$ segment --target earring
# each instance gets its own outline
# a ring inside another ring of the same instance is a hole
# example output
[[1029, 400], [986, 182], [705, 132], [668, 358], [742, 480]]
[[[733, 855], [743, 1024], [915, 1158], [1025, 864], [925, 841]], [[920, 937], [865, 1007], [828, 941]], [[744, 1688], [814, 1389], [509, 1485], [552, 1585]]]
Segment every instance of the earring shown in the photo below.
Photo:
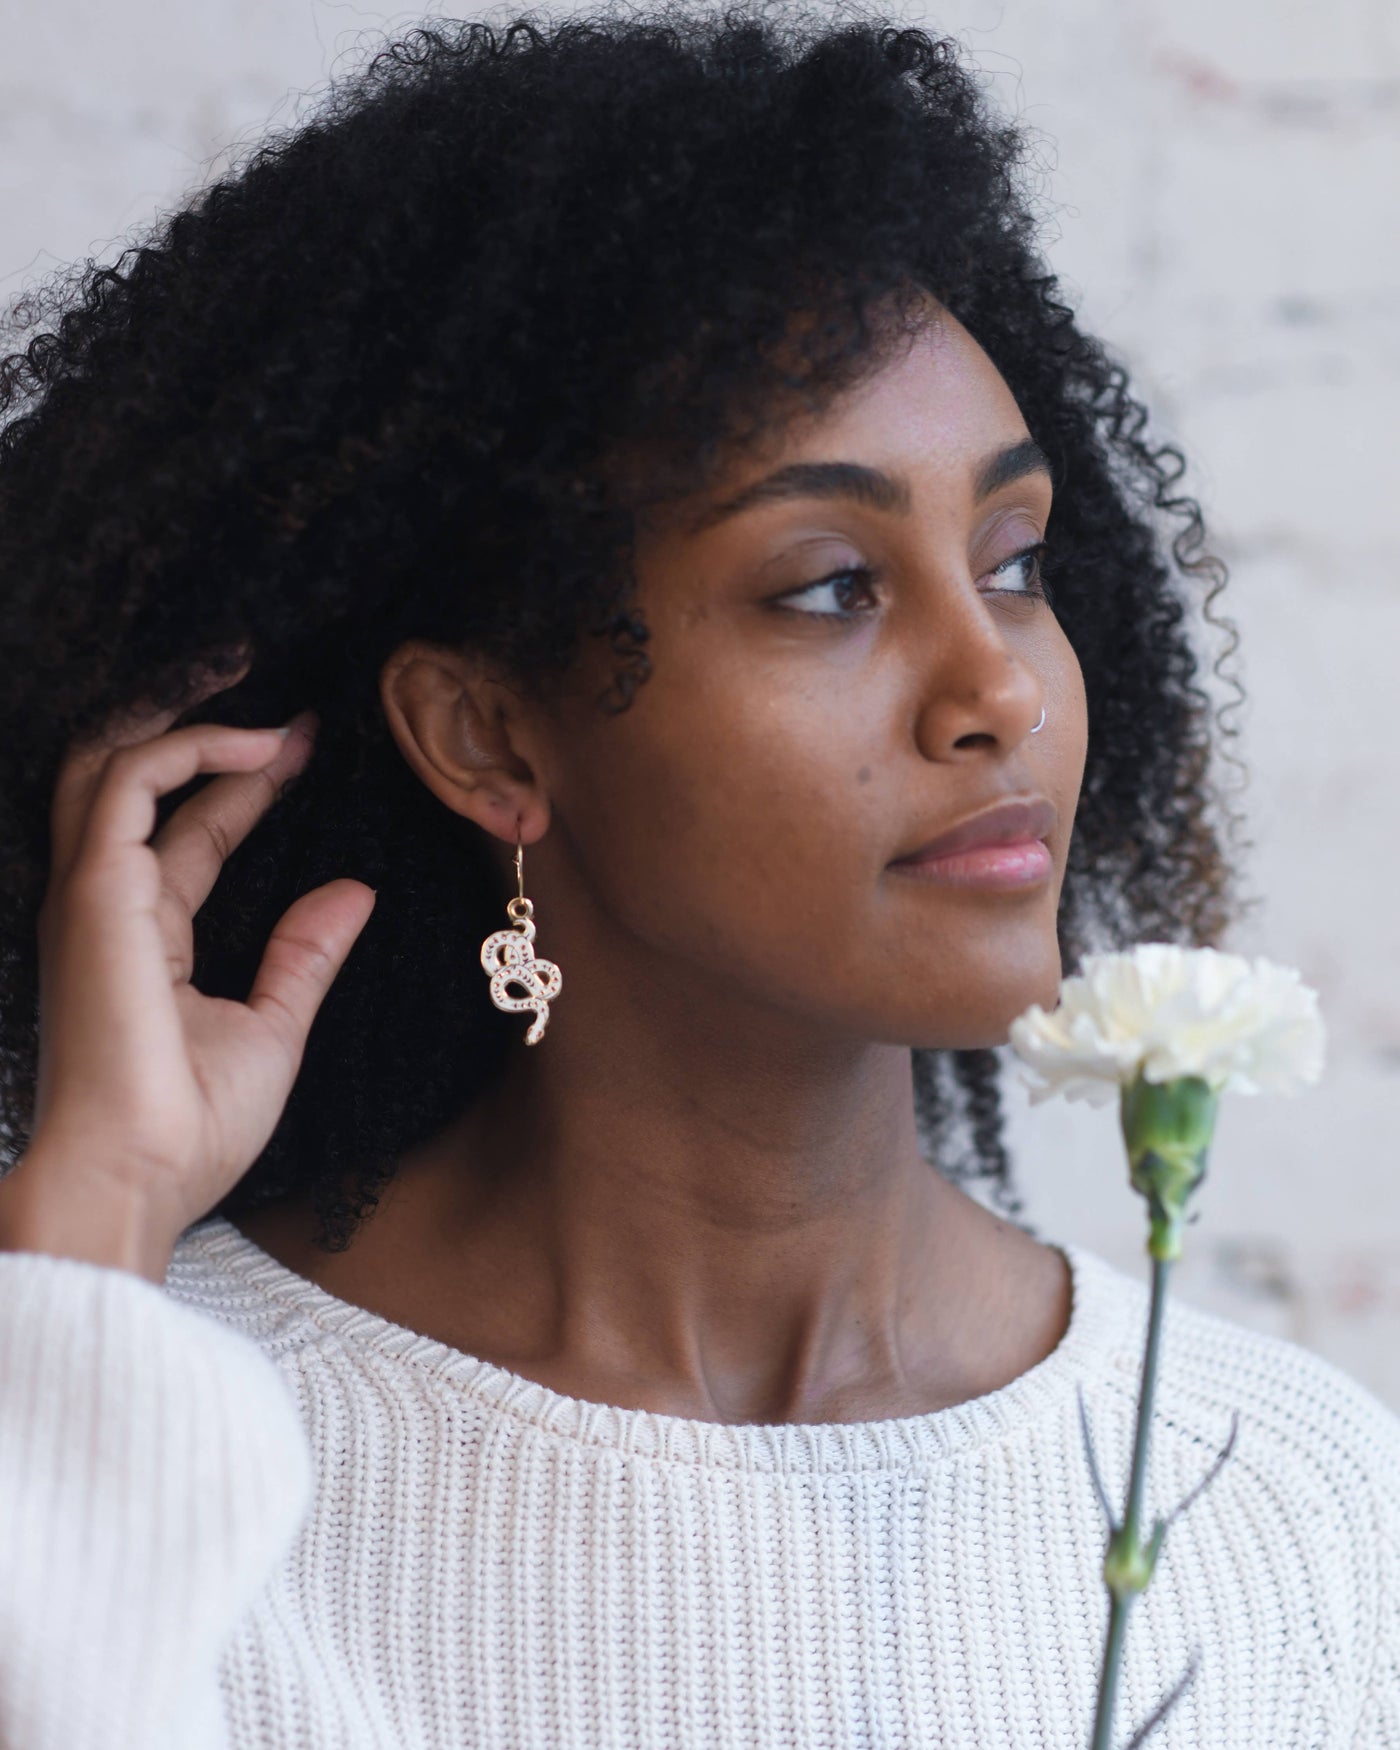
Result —
[[[494, 1005], [504, 1011], [534, 1010], [535, 1017], [525, 1035], [525, 1043], [532, 1046], [543, 1037], [549, 1016], [549, 1004], [560, 992], [563, 978], [558, 965], [535, 957], [533, 942], [536, 933], [532, 903], [523, 893], [523, 854], [518, 824], [515, 863], [518, 892], [506, 905], [513, 927], [494, 932], [482, 943], [480, 959], [484, 970], [491, 974], [490, 993]], [[528, 994], [522, 997], [508, 995], [507, 987], [514, 983]]]

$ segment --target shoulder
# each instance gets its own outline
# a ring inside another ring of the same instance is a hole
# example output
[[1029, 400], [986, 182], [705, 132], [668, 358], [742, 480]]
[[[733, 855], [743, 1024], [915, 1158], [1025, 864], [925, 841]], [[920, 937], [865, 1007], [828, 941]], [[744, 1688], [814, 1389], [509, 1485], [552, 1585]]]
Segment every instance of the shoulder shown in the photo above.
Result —
[[1172, 1371], [1174, 1403], [1192, 1422], [1208, 1416], [1214, 1425], [1221, 1412], [1238, 1413], [1240, 1429], [1237, 1447], [1245, 1464], [1265, 1469], [1276, 1483], [1284, 1479], [1311, 1497], [1361, 1510], [1365, 1506], [1388, 1506], [1400, 1471], [1400, 1416], [1359, 1380], [1326, 1357], [1291, 1340], [1263, 1333], [1182, 1300], [1168, 1304], [1166, 1346]]
[[[1193, 1540], [1188, 1524], [1229, 1539], [1247, 1536], [1268, 1544], [1259, 1559], [1326, 1589], [1338, 1602], [1380, 1582], [1381, 1544], [1400, 1544], [1400, 1416], [1357, 1379], [1321, 1355], [1293, 1341], [1256, 1330], [1184, 1300], [1169, 1286], [1158, 1355], [1148, 1493], [1152, 1513], [1165, 1515], [1199, 1483], [1234, 1434], [1230, 1454], [1212, 1484], [1173, 1528], [1167, 1545]], [[1144, 1259], [1140, 1278], [1080, 1249], [1087, 1301], [1100, 1333], [1087, 1403], [1097, 1439], [1107, 1444], [1106, 1482], [1129, 1471], [1150, 1308], [1150, 1262]]]
[[1262, 1507], [1254, 1533], [1264, 1544], [1260, 1559], [1283, 1581], [1296, 1605], [1305, 1606], [1318, 1644], [1311, 1664], [1299, 1665], [1313, 1694], [1325, 1673], [1349, 1664], [1356, 1674], [1356, 1710], [1351, 1741], [1360, 1746], [1400, 1745], [1400, 1417], [1359, 1381], [1320, 1355], [1288, 1340], [1253, 1332], [1203, 1310], [1182, 1306], [1178, 1332], [1178, 1393], [1187, 1402], [1234, 1405], [1239, 1411], [1241, 1460], [1236, 1492]]
[[[1316, 1710], [1315, 1725], [1327, 1742], [1400, 1746], [1400, 1416], [1344, 1369], [1294, 1341], [1259, 1332], [1182, 1299], [1169, 1288], [1161, 1339], [1146, 1501], [1147, 1522], [1168, 1517], [1205, 1478], [1235, 1429], [1234, 1448], [1209, 1485], [1172, 1524], [1162, 1549], [1165, 1590], [1152, 1606], [1207, 1619], [1236, 1646], [1262, 1636], [1278, 1651], [1272, 1681], [1299, 1706]], [[1110, 1497], [1121, 1494], [1129, 1470], [1150, 1304], [1150, 1263], [1144, 1258], [1141, 1277], [1078, 1248], [1089, 1311], [1101, 1336], [1087, 1392], [1094, 1436]]]
[[[1400, 1417], [1365, 1385], [1328, 1359], [1290, 1340], [1259, 1332], [1179, 1298], [1169, 1290], [1160, 1351], [1147, 1498], [1152, 1515], [1167, 1516], [1205, 1477], [1236, 1426], [1234, 1448], [1211, 1484], [1170, 1528], [1165, 1557], [1188, 1588], [1225, 1569], [1234, 1575], [1238, 1612], [1295, 1624], [1300, 1680], [1349, 1669], [1373, 1743], [1400, 1743]], [[1127, 1474], [1150, 1304], [1150, 1265], [1145, 1258], [1141, 1279], [1088, 1254], [1089, 1289], [1108, 1323], [1117, 1322], [1121, 1335], [1105, 1349], [1096, 1443], [1106, 1421], [1112, 1443], [1105, 1478], [1111, 1494]]]
[[177, 1242], [165, 1282], [166, 1292], [172, 1300], [249, 1340], [276, 1360], [315, 1341], [320, 1334], [309, 1307], [315, 1296], [308, 1285], [249, 1241], [224, 1218], [211, 1216], [187, 1229]]
[[[1256, 1330], [1183, 1299], [1169, 1280], [1159, 1353], [1156, 1421], [1185, 1440], [1218, 1449], [1238, 1413], [1239, 1429], [1234, 1451], [1242, 1469], [1258, 1469], [1339, 1500], [1356, 1501], [1378, 1491], [1388, 1496], [1400, 1478], [1400, 1416], [1343, 1368], [1296, 1342]], [[1144, 1258], [1141, 1277], [1120, 1269], [1097, 1254], [1076, 1247], [1102, 1328], [1114, 1332], [1109, 1358], [1115, 1385], [1137, 1400], [1150, 1306], [1150, 1262]]]

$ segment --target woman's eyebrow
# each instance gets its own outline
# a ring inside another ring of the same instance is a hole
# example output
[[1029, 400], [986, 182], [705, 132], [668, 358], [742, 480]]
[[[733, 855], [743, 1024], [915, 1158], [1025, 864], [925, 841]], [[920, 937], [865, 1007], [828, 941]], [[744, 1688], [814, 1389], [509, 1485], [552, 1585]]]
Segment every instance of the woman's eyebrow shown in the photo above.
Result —
[[976, 500], [981, 501], [997, 490], [1030, 474], [1042, 472], [1053, 480], [1053, 470], [1048, 456], [1033, 439], [1027, 438], [992, 454], [984, 463], [978, 475], [975, 490]]
[[[875, 468], [852, 462], [791, 463], [749, 485], [731, 497], [704, 509], [688, 525], [695, 534], [758, 504], [798, 498], [844, 498], [884, 512], [908, 513], [912, 501], [908, 481]], [[1035, 441], [1028, 438], [993, 453], [979, 467], [974, 491], [978, 502], [1007, 485], [1034, 472], [1053, 473], [1048, 457]]]

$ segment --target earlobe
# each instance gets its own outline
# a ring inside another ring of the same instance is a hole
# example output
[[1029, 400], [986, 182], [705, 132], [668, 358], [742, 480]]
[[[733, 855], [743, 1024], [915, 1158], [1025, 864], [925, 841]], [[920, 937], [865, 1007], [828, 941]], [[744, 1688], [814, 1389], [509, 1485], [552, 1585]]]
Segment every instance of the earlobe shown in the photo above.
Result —
[[399, 647], [385, 663], [380, 676], [380, 697], [389, 729], [404, 758], [420, 780], [450, 809], [514, 845], [518, 828], [527, 843], [540, 836], [547, 824], [548, 810], [531, 767], [514, 745], [511, 720], [503, 709], [505, 690], [474, 654], [416, 640]]

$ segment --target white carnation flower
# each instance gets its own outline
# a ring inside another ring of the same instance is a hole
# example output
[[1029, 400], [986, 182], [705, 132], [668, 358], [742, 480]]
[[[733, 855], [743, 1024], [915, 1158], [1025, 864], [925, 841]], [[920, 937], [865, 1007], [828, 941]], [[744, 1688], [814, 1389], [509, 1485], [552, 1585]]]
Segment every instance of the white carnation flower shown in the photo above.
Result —
[[1291, 1093], [1321, 1077], [1325, 1036], [1316, 991], [1301, 984], [1299, 971], [1257, 957], [1253, 962], [1209, 948], [1192, 949], [1164, 943], [1143, 943], [1127, 952], [1085, 955], [1082, 975], [1063, 980], [1058, 1008], [1049, 1013], [1036, 1003], [1010, 1025], [1010, 1042], [1027, 1067], [1021, 1075], [1035, 1105], [1057, 1093], [1098, 1106], [1106, 1104], [1141, 1073], [1148, 1082], [1161, 1083], [1192, 1076], [1203, 1078], [1217, 1091], [1228, 1086], [1244, 1093]]

